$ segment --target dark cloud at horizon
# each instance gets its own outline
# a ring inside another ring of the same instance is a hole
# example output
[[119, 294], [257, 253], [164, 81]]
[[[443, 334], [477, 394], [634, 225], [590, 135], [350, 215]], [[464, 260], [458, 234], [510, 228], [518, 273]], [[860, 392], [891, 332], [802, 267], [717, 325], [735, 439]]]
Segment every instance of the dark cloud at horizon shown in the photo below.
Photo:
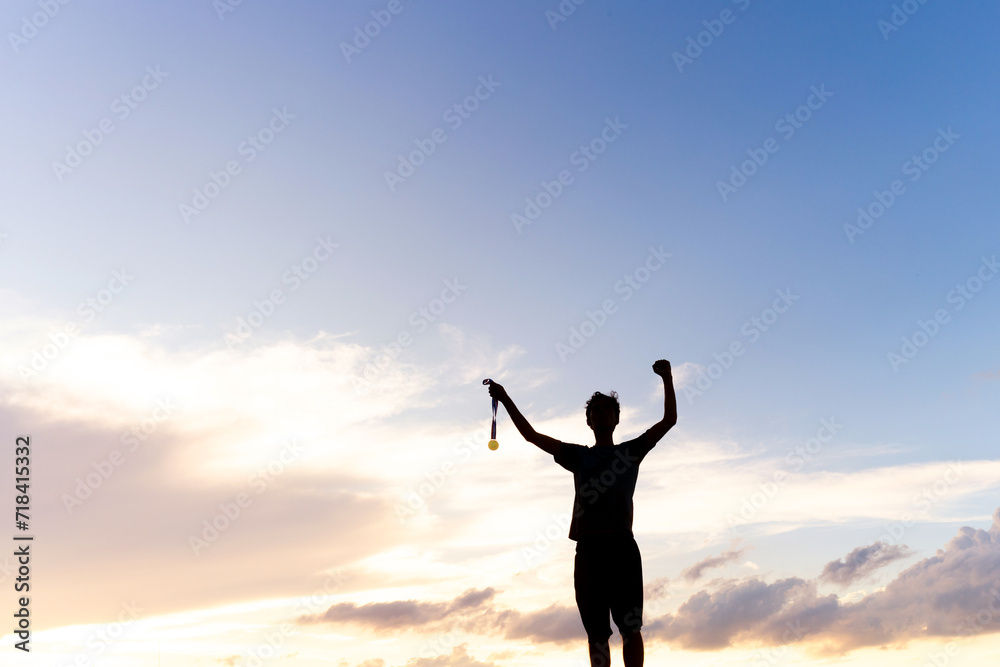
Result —
[[[960, 637], [1000, 632], [1000, 509], [996, 510], [988, 531], [965, 526], [941, 549], [904, 570], [883, 589], [847, 604], [834, 594], [819, 595], [818, 581], [848, 582], [862, 578], [881, 567], [910, 554], [904, 545], [877, 544], [852, 550], [844, 561], [832, 561], [815, 582], [793, 576], [769, 583], [757, 578], [723, 581], [713, 591], [703, 590], [691, 595], [674, 613], [644, 621], [643, 634], [648, 640], [661, 640], [684, 649], [717, 650], [741, 644], [779, 645], [801, 643], [825, 653], [843, 653], [863, 647], [900, 646], [911, 640], [935, 637]], [[459, 631], [558, 644], [586, 640], [576, 607], [554, 604], [542, 610], [524, 613], [495, 606], [496, 590], [488, 589], [469, 589], [449, 603], [410, 600], [356, 605], [348, 602], [331, 606], [323, 615], [300, 618], [299, 622], [353, 622], [380, 632], [404, 628]]]
[[[818, 597], [814, 583], [794, 577], [769, 583], [757, 578], [726, 582], [715, 592], [699, 591], [682, 604], [674, 614], [668, 614], [644, 624], [644, 636], [653, 639], [662, 639], [687, 649], [704, 650], [717, 650], [750, 640], [777, 646], [806, 636], [801, 627], [815, 628], [817, 624], [829, 624], [838, 608], [838, 598], [834, 595]], [[809, 625], [804, 625], [803, 619], [809, 619]]]
[[823, 582], [845, 586], [868, 578], [878, 570], [896, 561], [910, 556], [912, 552], [904, 545], [900, 544], [891, 545], [883, 542], [877, 542], [871, 545], [854, 549], [843, 559], [832, 561], [825, 566], [819, 578]]
[[514, 611], [505, 620], [505, 637], [509, 639], [527, 639], [538, 642], [562, 643], [587, 639], [577, 608], [554, 604], [545, 609], [524, 614]]
[[707, 557], [682, 572], [681, 577], [688, 581], [695, 581], [701, 578], [705, 570], [724, 566], [739, 559], [746, 550], [745, 548], [726, 551], [715, 557]]

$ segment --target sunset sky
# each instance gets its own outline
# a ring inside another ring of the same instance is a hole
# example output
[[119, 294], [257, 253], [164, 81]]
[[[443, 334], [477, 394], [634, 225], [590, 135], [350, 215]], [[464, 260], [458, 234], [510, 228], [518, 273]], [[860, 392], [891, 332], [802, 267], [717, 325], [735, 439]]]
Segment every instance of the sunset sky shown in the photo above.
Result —
[[12, 522], [0, 565], [0, 607], [9, 620], [15, 611], [14, 442], [31, 438], [31, 656], [17, 650], [9, 621], [0, 644], [3, 665], [245, 667], [584, 667], [588, 649], [573, 594], [572, 475], [519, 436], [501, 407], [497, 451], [489, 451], [490, 402], [483, 378], [498, 380], [538, 431], [571, 443], [594, 444], [583, 407], [592, 392], [616, 390], [623, 402], [617, 441], [637, 436], [662, 416], [663, 390], [651, 364], [662, 357], [672, 362], [680, 421], [642, 462], [635, 497], [635, 535], [644, 559], [646, 665], [841, 665], [891, 667], [995, 664], [1000, 655], [1000, 250], [999, 7], [993, 3], [868, 0], [814, 3], [713, 2], [188, 0], [165, 2], [10, 0], [1, 9], [4, 150], [0, 166], [0, 435], [8, 445], [0, 476]]

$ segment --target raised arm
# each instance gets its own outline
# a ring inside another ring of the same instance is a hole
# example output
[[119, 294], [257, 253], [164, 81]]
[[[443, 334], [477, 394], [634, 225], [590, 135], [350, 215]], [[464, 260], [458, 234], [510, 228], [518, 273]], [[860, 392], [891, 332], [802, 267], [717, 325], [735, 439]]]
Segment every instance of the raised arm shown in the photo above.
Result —
[[489, 392], [491, 397], [495, 398], [504, 406], [516, 428], [525, 440], [535, 445], [544, 451], [554, 456], [558, 454], [563, 443], [551, 437], [536, 432], [527, 420], [520, 412], [501, 384], [491, 381], [489, 385]]
[[662, 419], [648, 430], [647, 434], [650, 439], [649, 446], [655, 445], [677, 422], [677, 413], [676, 398], [672, 380], [671, 367], [669, 361], [659, 360], [653, 364], [653, 371], [663, 379], [664, 389], [664, 415]]

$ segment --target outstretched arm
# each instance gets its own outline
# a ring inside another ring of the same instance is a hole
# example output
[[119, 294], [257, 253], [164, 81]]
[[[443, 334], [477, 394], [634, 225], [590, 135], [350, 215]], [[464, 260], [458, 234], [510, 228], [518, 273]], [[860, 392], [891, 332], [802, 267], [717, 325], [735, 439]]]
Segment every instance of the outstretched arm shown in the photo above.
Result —
[[659, 360], [653, 364], [653, 372], [662, 377], [664, 386], [664, 415], [662, 419], [648, 430], [647, 434], [650, 440], [649, 444], [650, 448], [657, 443], [677, 422], [677, 413], [676, 398], [672, 380], [671, 367], [669, 361]]
[[520, 412], [508, 395], [503, 386], [490, 380], [489, 389], [490, 396], [497, 399], [504, 406], [516, 428], [525, 440], [537, 446], [544, 451], [554, 456], [559, 453], [563, 442], [537, 432]]

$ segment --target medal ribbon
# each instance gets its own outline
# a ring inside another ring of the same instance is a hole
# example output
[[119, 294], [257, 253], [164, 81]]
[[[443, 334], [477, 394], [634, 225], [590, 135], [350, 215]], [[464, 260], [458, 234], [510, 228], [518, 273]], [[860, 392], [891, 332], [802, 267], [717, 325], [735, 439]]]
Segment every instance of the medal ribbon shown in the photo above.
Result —
[[[496, 418], [498, 407], [498, 399], [494, 398], [492, 400], [492, 412], [491, 435], [491, 439], [494, 440], [496, 439]], [[483, 380], [483, 384], [486, 385], [490, 384], [492, 380], [488, 378]]]

